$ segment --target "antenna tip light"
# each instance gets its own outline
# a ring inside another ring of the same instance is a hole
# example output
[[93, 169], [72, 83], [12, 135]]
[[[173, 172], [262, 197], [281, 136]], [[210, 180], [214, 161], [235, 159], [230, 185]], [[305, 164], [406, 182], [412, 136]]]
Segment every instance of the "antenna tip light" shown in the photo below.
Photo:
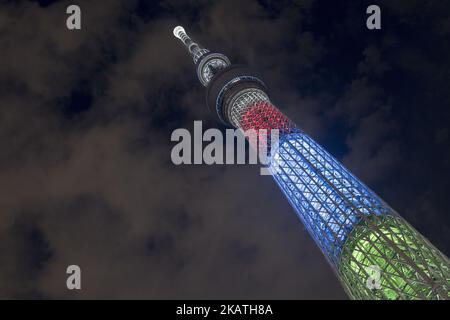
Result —
[[173, 29], [173, 33], [176, 38], [181, 39], [180, 33], [186, 33], [184, 28], [181, 26], [177, 26]]

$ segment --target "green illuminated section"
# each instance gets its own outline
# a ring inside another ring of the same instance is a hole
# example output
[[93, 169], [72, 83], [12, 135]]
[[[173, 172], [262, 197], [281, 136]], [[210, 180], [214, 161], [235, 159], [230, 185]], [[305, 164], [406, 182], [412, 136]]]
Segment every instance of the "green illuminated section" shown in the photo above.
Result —
[[340, 260], [339, 272], [342, 277], [342, 281], [350, 296], [355, 299], [447, 299], [450, 294], [450, 264], [448, 259], [444, 256], [411, 226], [401, 218], [392, 216], [378, 216], [363, 221], [353, 230], [345, 244]]

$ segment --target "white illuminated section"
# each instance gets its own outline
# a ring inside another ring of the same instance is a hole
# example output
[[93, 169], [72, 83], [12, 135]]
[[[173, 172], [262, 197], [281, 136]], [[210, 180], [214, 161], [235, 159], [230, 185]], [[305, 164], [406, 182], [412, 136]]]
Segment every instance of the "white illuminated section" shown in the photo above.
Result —
[[181, 26], [177, 26], [173, 29], [173, 33], [175, 37], [183, 41], [184, 42], [185, 40], [183, 39], [189, 38], [186, 33], [185, 29]]

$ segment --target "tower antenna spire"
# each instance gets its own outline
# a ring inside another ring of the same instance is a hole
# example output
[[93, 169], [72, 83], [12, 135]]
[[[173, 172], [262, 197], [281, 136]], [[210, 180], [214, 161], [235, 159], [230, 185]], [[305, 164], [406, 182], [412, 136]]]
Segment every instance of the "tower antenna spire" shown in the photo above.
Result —
[[210, 81], [217, 72], [225, 68], [231, 64], [229, 59], [224, 55], [220, 53], [211, 52], [196, 42], [190, 37], [182, 26], [176, 26], [173, 30], [174, 36], [180, 40], [186, 48], [192, 57], [194, 62], [197, 66], [197, 75], [201, 83], [206, 87]]
[[178, 26], [174, 28], [173, 32], [174, 36], [180, 40], [184, 45], [187, 49], [193, 58], [195, 64], [196, 62], [205, 54], [209, 52], [209, 50], [208, 50], [197, 43], [192, 39], [190, 37], [182, 26]]

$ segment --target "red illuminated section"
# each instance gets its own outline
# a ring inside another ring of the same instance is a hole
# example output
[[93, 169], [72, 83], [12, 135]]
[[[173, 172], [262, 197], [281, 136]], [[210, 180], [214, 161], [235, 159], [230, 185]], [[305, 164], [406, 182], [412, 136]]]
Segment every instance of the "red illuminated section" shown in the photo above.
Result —
[[257, 130], [264, 129], [270, 130], [271, 129], [278, 129], [284, 132], [289, 132], [294, 126], [292, 122], [282, 113], [276, 108], [268, 102], [258, 102], [248, 109], [247, 111], [243, 116], [241, 122], [241, 126], [244, 131], [251, 129]]
[[[247, 132], [252, 129], [256, 131], [257, 135], [248, 137], [251, 145], [256, 146], [257, 141], [256, 138], [258, 138], [261, 148], [261, 144], [267, 144], [270, 140], [270, 130], [278, 128], [280, 137], [284, 134], [290, 133], [296, 127], [286, 116], [271, 104], [268, 102], [258, 102], [248, 109], [241, 119], [241, 127], [243, 131]], [[267, 131], [260, 131], [265, 130]]]

